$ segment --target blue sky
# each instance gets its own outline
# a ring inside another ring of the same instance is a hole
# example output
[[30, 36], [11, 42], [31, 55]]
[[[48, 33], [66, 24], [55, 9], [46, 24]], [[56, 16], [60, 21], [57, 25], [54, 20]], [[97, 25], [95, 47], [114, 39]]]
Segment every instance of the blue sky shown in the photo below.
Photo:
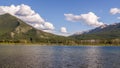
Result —
[[64, 14], [71, 14], [75, 15], [88, 14], [89, 12], [93, 12], [96, 16], [100, 17], [99, 20], [100, 21], [106, 24], [110, 24], [112, 23], [119, 22], [120, 20], [120, 19], [117, 19], [117, 16], [118, 18], [120, 14], [113, 15], [110, 13], [110, 9], [113, 8], [120, 8], [120, 0], [108, 0], [110, 1], [106, 0], [0, 0], [0, 6], [10, 6], [12, 4], [17, 5], [24, 4], [30, 6], [32, 9], [33, 10], [37, 13], [39, 13], [41, 17], [45, 19], [45, 20], [50, 22], [54, 25], [55, 29], [54, 28], [54, 33], [60, 34], [60, 29], [61, 27], [65, 27], [67, 29], [67, 33], [70, 33], [71, 34], [76, 32], [92, 29], [96, 27], [87, 24], [82, 21], [73, 22], [71, 21], [66, 20], [66, 18]]

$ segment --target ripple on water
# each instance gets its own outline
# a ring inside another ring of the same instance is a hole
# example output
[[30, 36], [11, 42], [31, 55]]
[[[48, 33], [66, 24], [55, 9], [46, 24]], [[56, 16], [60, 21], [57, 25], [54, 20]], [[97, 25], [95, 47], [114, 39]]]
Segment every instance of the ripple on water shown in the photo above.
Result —
[[75, 46], [71, 47], [67, 46], [68, 47], [60, 46], [11, 46], [13, 47], [7, 46], [0, 46], [0, 68], [119, 68], [120, 66], [120, 47], [94, 47], [90, 46], [86, 47]]

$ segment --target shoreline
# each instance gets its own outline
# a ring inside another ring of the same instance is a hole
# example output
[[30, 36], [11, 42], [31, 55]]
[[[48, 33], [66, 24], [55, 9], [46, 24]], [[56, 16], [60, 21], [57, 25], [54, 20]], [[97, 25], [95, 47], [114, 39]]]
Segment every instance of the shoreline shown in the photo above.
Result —
[[47, 43], [0, 43], [0, 46], [7, 46], [5, 45], [12, 46], [20, 46], [18, 45], [23, 46], [37, 46], [35, 45], [40, 46], [120, 46], [120, 44], [101, 44], [103, 43], [99, 44], [55, 44], [51, 43], [53, 44]]

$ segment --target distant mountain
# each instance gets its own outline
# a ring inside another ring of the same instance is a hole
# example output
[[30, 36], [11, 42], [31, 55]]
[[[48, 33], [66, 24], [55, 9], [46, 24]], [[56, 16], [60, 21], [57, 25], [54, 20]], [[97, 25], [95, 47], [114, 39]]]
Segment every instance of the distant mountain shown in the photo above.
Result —
[[69, 37], [71, 37], [79, 40], [83, 40], [96, 39], [102, 39], [107, 40], [116, 39], [120, 39], [120, 23], [113, 23], [115, 24], [108, 25], [104, 25], [88, 31], [86, 32], [81, 33], [83, 34], [79, 34], [75, 35], [75, 34]]
[[[71, 45], [78, 44], [76, 45], [81, 44], [91, 44], [91, 42], [95, 42], [96, 44], [100, 43], [109, 44], [113, 43], [114, 44], [120, 44], [119, 42], [120, 36], [120, 23], [116, 23], [114, 24], [101, 26], [91, 30], [83, 32], [78, 33], [68, 37], [60, 36], [45, 32], [41, 30], [39, 30], [27, 24], [23, 21], [18, 18], [7, 13], [8, 14], [0, 15], [0, 43], [7, 43], [5, 42], [10, 43], [32, 43], [49, 44], [58, 44]], [[98, 41], [93, 41], [96, 40]], [[87, 40], [89, 41], [86, 41]], [[111, 41], [108, 41], [109, 40]], [[86, 43], [87, 42], [89, 43]]]
[[66, 40], [69, 40], [69, 38], [61, 36], [55, 35], [50, 33], [44, 32], [40, 30], [36, 29], [33, 27], [27, 24], [21, 20], [7, 13], [8, 14], [0, 15], [0, 42], [14, 42], [18, 43], [20, 42], [24, 43], [28, 42], [37, 43], [35, 42], [40, 43], [66, 43]]

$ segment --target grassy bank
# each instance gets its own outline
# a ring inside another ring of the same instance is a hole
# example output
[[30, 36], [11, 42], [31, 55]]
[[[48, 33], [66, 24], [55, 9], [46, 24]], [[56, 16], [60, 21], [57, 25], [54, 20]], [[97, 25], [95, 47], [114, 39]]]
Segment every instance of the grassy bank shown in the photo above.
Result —
[[33, 46], [37, 45], [42, 46], [120, 46], [120, 44], [110, 44], [98, 43], [100, 44], [93, 43], [89, 43], [79, 44], [73, 43], [75, 44], [64, 44], [60, 43], [62, 44], [54, 43], [13, 43], [4, 42], [0, 43], [0, 45], [11, 45], [18, 46], [16, 45], [21, 45], [25, 46], [23, 45], [28, 46]]

